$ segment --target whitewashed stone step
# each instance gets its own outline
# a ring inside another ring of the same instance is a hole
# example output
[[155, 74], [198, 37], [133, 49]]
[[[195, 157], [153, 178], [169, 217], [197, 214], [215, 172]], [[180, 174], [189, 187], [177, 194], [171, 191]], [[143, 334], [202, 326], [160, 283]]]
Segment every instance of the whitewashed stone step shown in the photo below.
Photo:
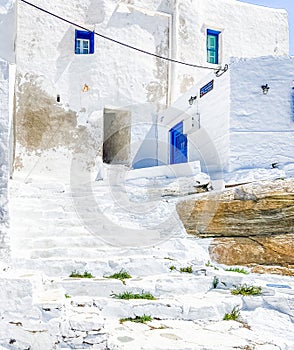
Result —
[[[76, 236], [72, 236], [69, 231], [68, 234], [60, 237], [60, 235], [46, 236], [42, 236], [42, 238], [37, 238], [41, 236], [36, 235], [35, 239], [29, 238], [20, 239], [15, 243], [14, 247], [15, 249], [19, 248], [23, 248], [31, 250], [34, 249], [40, 249], [63, 248], [67, 249], [78, 248], [101, 248], [101, 243], [97, 241], [97, 237], [89, 233], [87, 236], [78, 235]], [[69, 238], [64, 239], [65, 236]]]
[[41, 225], [36, 223], [36, 225], [28, 226], [24, 226], [20, 224], [11, 226], [12, 230], [13, 228], [14, 235], [11, 239], [18, 240], [24, 238], [42, 239], [42, 238], [46, 239], [49, 237], [54, 237], [62, 239], [66, 241], [71, 237], [88, 236], [94, 237], [91, 233], [87, 228], [79, 225], [75, 226], [61, 226], [53, 225], [51, 222], [46, 225]]
[[[143, 276], [164, 273], [168, 273], [170, 262], [164, 259], [156, 258], [152, 256], [148, 256], [116, 257], [112, 258], [108, 257], [103, 257], [103, 252], [98, 249], [81, 249], [75, 248], [70, 250], [71, 252], [70, 257], [66, 255], [66, 251], [62, 250], [58, 251], [54, 249], [56, 252], [56, 256], [63, 256], [63, 259], [54, 258], [48, 259], [49, 258], [40, 259], [39, 256], [35, 259], [14, 259], [14, 266], [29, 269], [39, 269], [49, 276], [67, 276], [76, 269], [83, 273], [86, 270], [95, 276], [99, 277], [117, 272], [123, 269], [127, 270], [132, 276]], [[42, 251], [45, 255], [50, 249]], [[84, 258], [79, 257], [84, 254]]]
[[169, 275], [154, 275], [153, 278], [148, 277], [134, 278], [128, 279], [123, 282], [119, 280], [115, 280], [106, 278], [82, 279], [74, 278], [66, 278], [55, 280], [51, 285], [66, 290], [68, 294], [73, 296], [108, 297], [113, 293], [118, 294], [127, 291], [131, 291], [134, 293], [140, 293], [143, 291], [149, 292], [153, 295], [158, 298], [163, 296], [172, 298], [176, 295], [192, 294], [199, 293], [206, 293], [212, 289], [212, 277], [196, 276], [188, 276], [167, 274]]

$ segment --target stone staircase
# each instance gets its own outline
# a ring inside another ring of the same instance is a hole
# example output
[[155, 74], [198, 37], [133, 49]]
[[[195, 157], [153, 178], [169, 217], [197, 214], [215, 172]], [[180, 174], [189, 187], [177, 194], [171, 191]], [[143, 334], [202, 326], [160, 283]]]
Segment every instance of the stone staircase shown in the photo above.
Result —
[[[105, 181], [94, 182], [89, 185], [74, 187], [59, 183], [40, 180], [33, 183], [18, 180], [12, 180], [10, 184], [10, 229], [12, 260], [14, 267], [18, 268], [35, 269], [42, 272], [49, 276], [68, 276], [73, 270], [86, 269], [99, 277], [123, 267], [135, 272], [139, 265], [145, 274], [166, 272], [168, 263], [167, 258], [181, 258], [183, 262], [192, 260], [200, 264], [209, 258], [206, 251], [197, 244], [191, 243], [195, 238], [186, 236], [181, 223], [178, 219], [175, 210], [176, 200], [146, 195], [146, 189], [130, 187], [111, 186]], [[140, 193], [142, 201], [138, 201]]]
[[[46, 181], [30, 183], [14, 180], [10, 184], [11, 241], [12, 253], [11, 266], [3, 275], [0, 281], [0, 302], [4, 307], [0, 324], [0, 349], [23, 350], [99, 349], [106, 350], [152, 350], [193, 349], [224, 350], [243, 349], [270, 350], [275, 349], [274, 341], [268, 341], [271, 331], [263, 330], [260, 336], [248, 328], [254, 328], [255, 310], [265, 310], [268, 305], [281, 318], [284, 329], [293, 329], [294, 313], [288, 300], [294, 300], [294, 283], [288, 278], [284, 278], [287, 288], [278, 290], [266, 287], [266, 277], [258, 275], [244, 275], [226, 272], [219, 267], [208, 266], [207, 241], [187, 236], [174, 211], [175, 200], [151, 196], [141, 189], [115, 186], [110, 187], [103, 181], [73, 191], [69, 185]], [[229, 288], [244, 282], [263, 285], [263, 296], [249, 300], [231, 294]], [[143, 291], [152, 293], [157, 300], [138, 299], [134, 300], [115, 299], [112, 295], [127, 292], [139, 293]], [[243, 322], [222, 321], [224, 314], [229, 312], [236, 306], [241, 307]], [[145, 324], [129, 322], [120, 323], [120, 319], [150, 314], [153, 320]], [[125, 269], [133, 277], [122, 281], [105, 277]], [[74, 271], [93, 273], [94, 278], [72, 278], [68, 276]], [[290, 340], [280, 339], [281, 350], [283, 342], [294, 349], [294, 339], [289, 335]], [[139, 198], [146, 200], [146, 214], [143, 207], [134, 205]], [[193, 273], [180, 273], [179, 268], [189, 266], [193, 267]], [[281, 283], [280, 277], [272, 277], [271, 282]], [[219, 284], [214, 289], [213, 282], [217, 279]], [[127, 195], [131, 200], [124, 204]]]

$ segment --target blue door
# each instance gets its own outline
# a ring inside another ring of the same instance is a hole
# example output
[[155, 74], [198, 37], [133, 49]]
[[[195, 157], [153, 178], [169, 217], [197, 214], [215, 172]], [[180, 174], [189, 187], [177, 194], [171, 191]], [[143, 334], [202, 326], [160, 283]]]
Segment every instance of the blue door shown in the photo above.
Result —
[[183, 134], [183, 122], [181, 122], [176, 125], [170, 129], [170, 162], [171, 164], [182, 163], [187, 162], [187, 138], [185, 134]]

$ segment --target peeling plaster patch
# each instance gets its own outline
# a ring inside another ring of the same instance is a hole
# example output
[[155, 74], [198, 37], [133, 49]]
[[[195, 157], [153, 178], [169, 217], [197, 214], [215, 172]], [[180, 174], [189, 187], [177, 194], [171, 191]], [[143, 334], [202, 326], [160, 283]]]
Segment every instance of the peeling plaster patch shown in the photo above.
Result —
[[20, 155], [19, 155], [15, 157], [14, 164], [14, 169], [19, 170], [23, 168], [23, 164], [22, 159]]
[[179, 16], [179, 34], [182, 40], [188, 40], [189, 37], [186, 25], [186, 23], [185, 19], [181, 16]]
[[17, 94], [18, 106], [16, 114], [16, 141], [21, 150], [17, 155], [14, 166], [17, 170], [23, 169], [23, 160], [26, 155], [37, 157], [45, 157], [49, 150], [57, 152], [62, 148], [69, 151], [72, 155], [78, 154], [83, 163], [82, 167], [89, 170], [95, 166], [96, 158], [101, 151], [102, 143], [102, 139], [96, 136], [101, 132], [98, 126], [94, 126], [90, 123], [86, 126], [78, 125], [77, 113], [70, 110], [66, 110], [56, 102], [55, 96], [51, 96], [41, 88], [41, 84], [38, 76], [31, 74], [27, 74], [23, 78], [19, 73], [18, 78], [18, 90]]
[[194, 86], [195, 82], [194, 84], [194, 78], [192, 76], [188, 75], [183, 75], [183, 76], [180, 89], [181, 94], [183, 94], [193, 86]]
[[156, 81], [151, 81], [146, 88], [147, 90], [147, 96], [148, 102], [155, 102], [159, 100], [163, 95], [163, 87], [160, 83]]
[[[25, 83], [19, 84], [19, 90], [17, 95], [18, 101], [18, 109], [16, 115], [16, 138], [19, 143], [29, 151], [42, 151], [55, 148], [61, 146], [66, 146], [74, 151], [96, 148], [94, 138], [90, 137], [90, 133], [86, 127], [77, 125], [77, 114], [73, 111], [67, 111], [57, 104], [54, 98], [41, 89], [40, 85], [37, 81], [37, 76], [31, 75], [26, 77]], [[80, 143], [81, 136], [83, 143]]]
[[[156, 81], [152, 81], [148, 84], [146, 88], [147, 92], [147, 96], [148, 102], [154, 103], [155, 102], [160, 103], [160, 100], [165, 99], [162, 103], [166, 103], [166, 98], [168, 91], [168, 64], [166, 61], [156, 58], [156, 70], [154, 70], [154, 74], [157, 79]], [[156, 54], [162, 56], [168, 56], [168, 50], [169, 44], [167, 39], [165, 43], [162, 39], [159, 45], [156, 46]], [[166, 29], [164, 33], [164, 37], [168, 39], [168, 29]]]

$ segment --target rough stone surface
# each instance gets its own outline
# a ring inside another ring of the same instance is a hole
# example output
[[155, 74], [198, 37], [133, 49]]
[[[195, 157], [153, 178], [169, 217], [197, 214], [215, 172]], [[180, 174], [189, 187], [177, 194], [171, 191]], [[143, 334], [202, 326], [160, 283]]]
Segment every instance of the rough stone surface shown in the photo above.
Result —
[[[274, 266], [274, 270], [267, 270], [267, 272], [279, 272], [275, 268], [284, 267], [289, 269], [278, 270], [284, 274], [293, 274], [294, 256], [293, 231], [294, 223], [294, 179], [287, 179], [253, 184], [249, 184], [226, 190], [217, 194], [213, 193], [202, 195], [199, 200], [195, 197], [178, 203], [177, 208], [178, 213], [188, 233], [204, 237], [215, 237], [216, 239], [211, 243], [210, 250], [211, 257], [218, 262], [230, 265], [240, 264], [252, 266], [256, 265]], [[256, 266], [256, 271], [261, 271]]]
[[244, 237], [260, 235], [282, 234], [293, 233], [294, 213], [294, 181], [290, 179], [288, 180], [280, 180], [256, 184], [250, 184], [242, 186], [219, 193], [212, 193], [200, 198], [194, 197], [181, 202], [177, 206], [177, 211], [188, 233], [194, 234], [205, 237]]

